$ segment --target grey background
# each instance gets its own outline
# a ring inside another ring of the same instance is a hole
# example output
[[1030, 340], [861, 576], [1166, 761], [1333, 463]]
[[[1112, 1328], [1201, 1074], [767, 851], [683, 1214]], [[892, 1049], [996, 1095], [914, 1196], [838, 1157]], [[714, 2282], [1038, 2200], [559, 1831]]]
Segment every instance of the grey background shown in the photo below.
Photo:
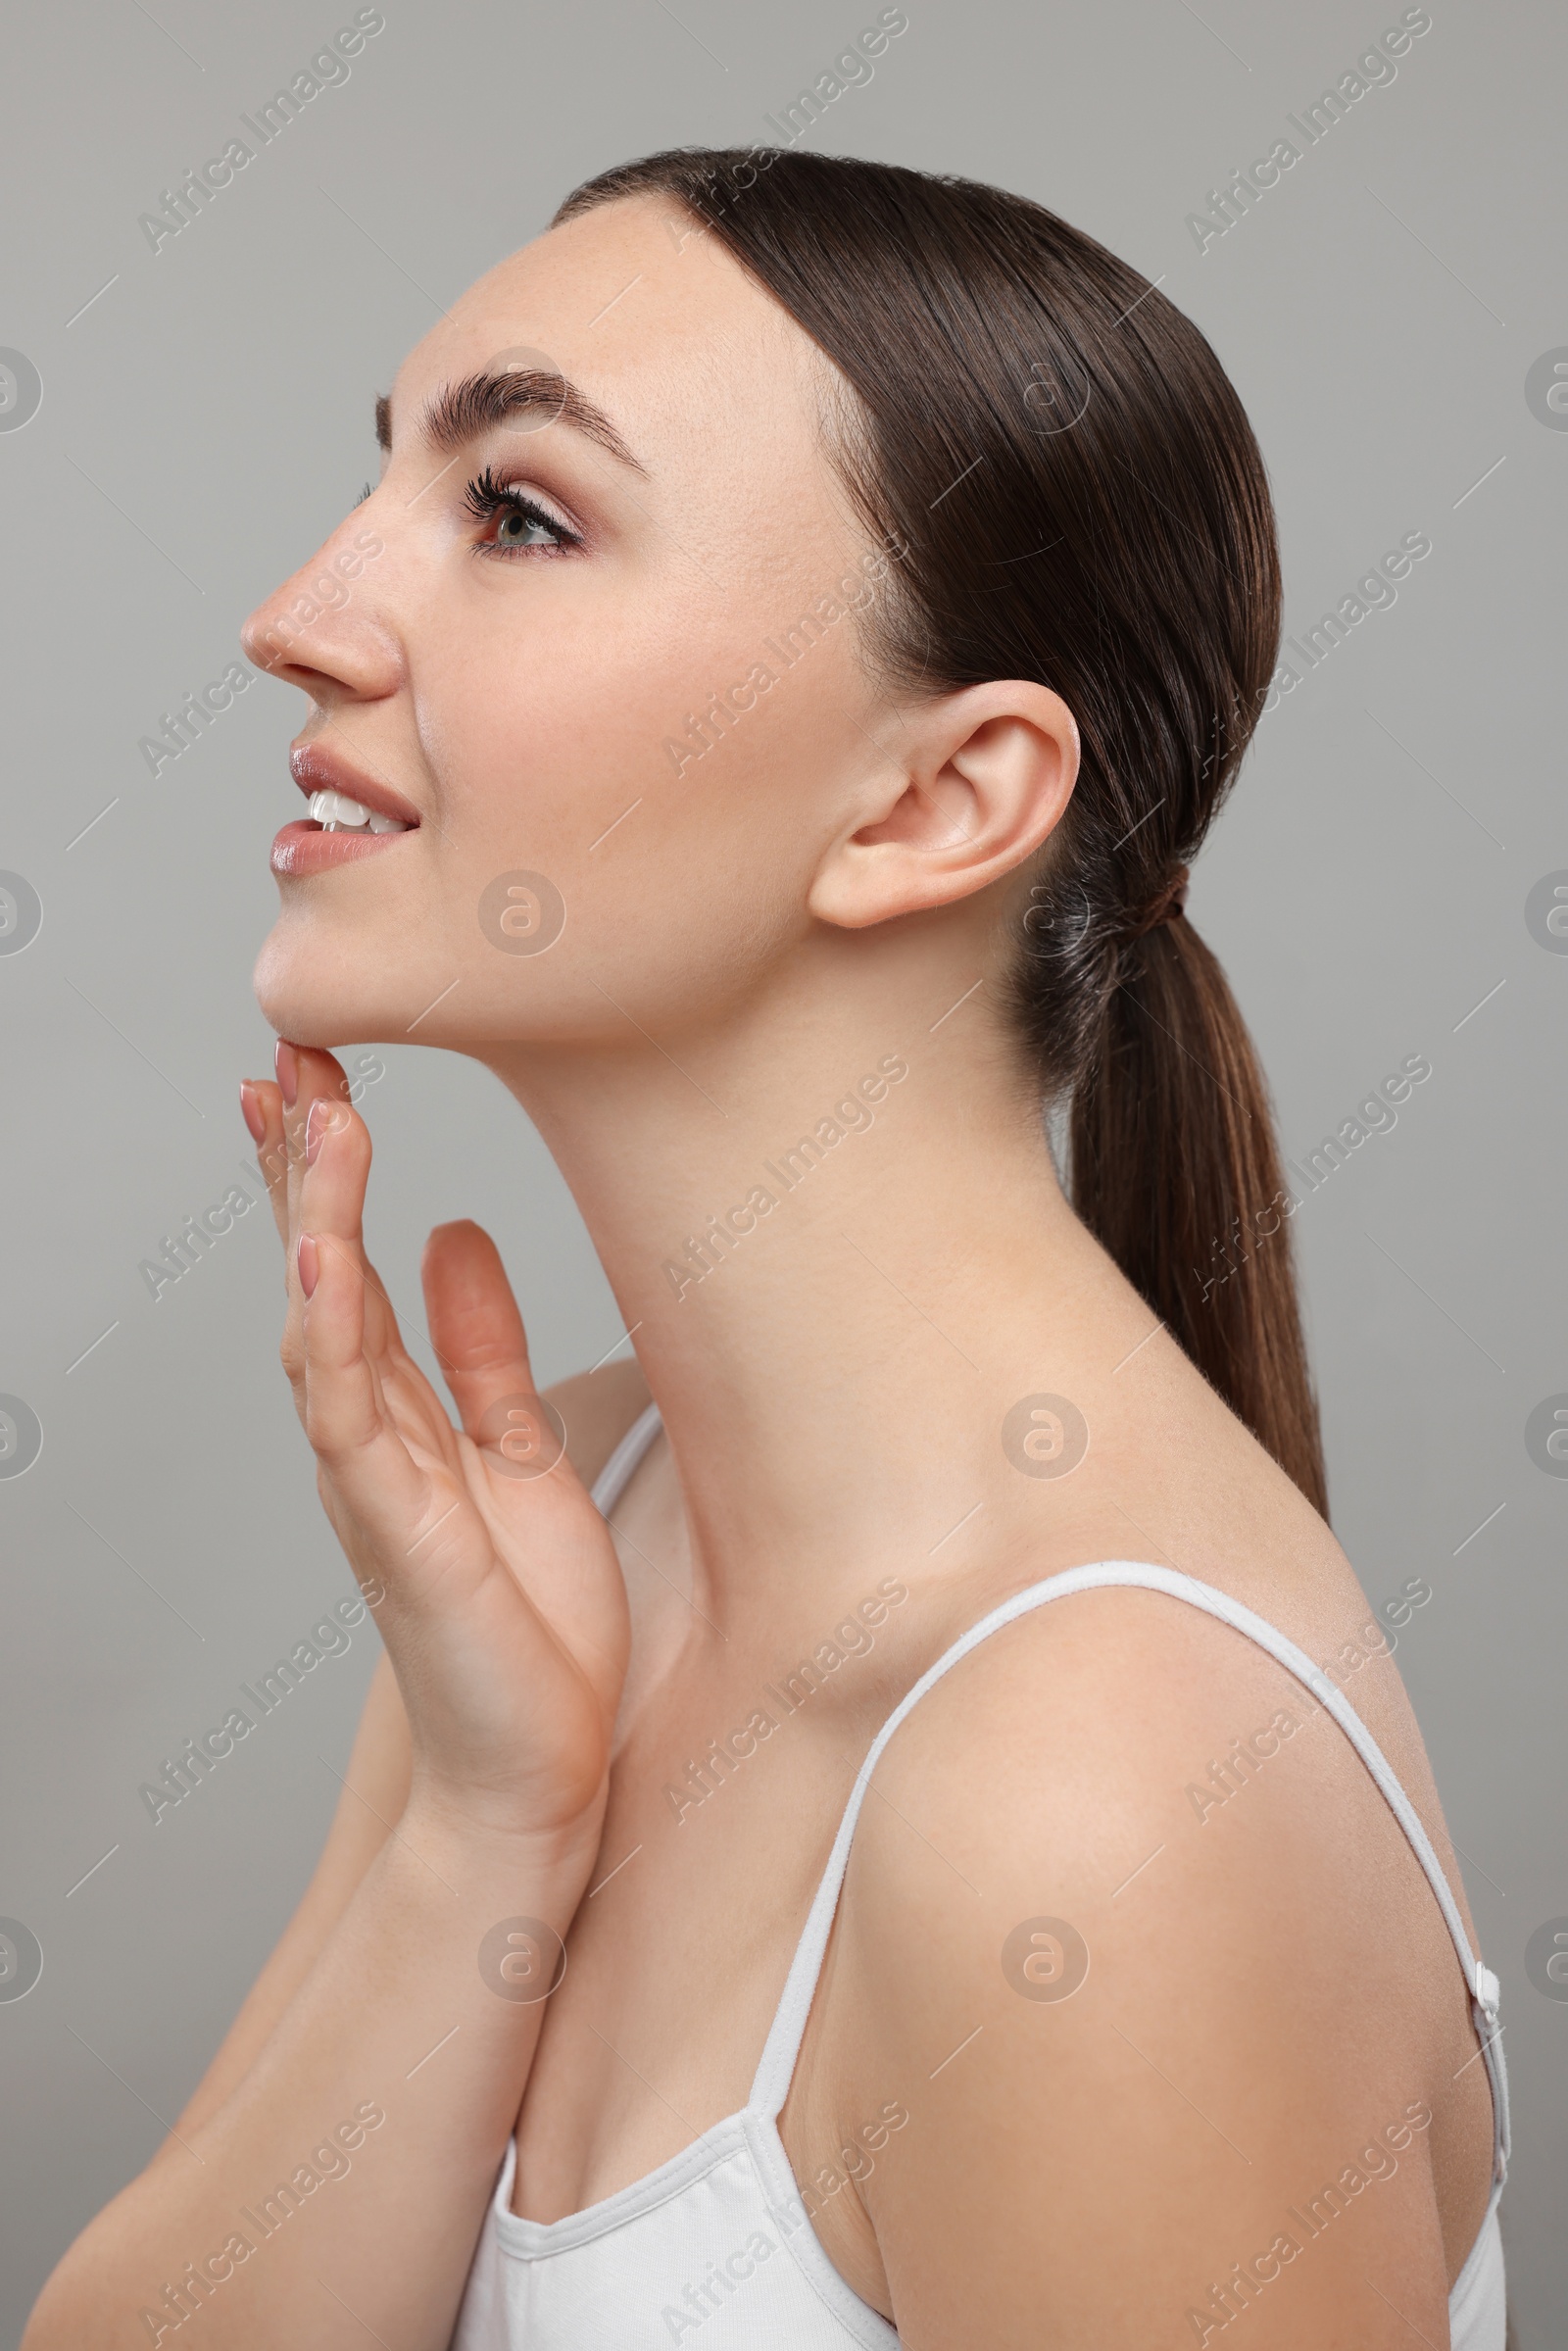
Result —
[[[41, 1416], [43, 1454], [1, 1490], [5, 1820], [0, 1906], [40, 1937], [44, 1977], [0, 2016], [6, 2342], [69, 2238], [146, 2159], [199, 2075], [305, 1883], [329, 1815], [375, 1645], [368, 1626], [156, 1829], [136, 1788], [349, 1589], [277, 1363], [278, 1249], [258, 1209], [155, 1305], [136, 1270], [182, 1215], [220, 1198], [248, 1153], [234, 1084], [270, 1065], [248, 971], [275, 906], [266, 850], [295, 803], [283, 759], [298, 698], [264, 679], [155, 782], [136, 742], [232, 658], [243, 614], [315, 548], [373, 469], [369, 403], [444, 302], [542, 224], [578, 177], [671, 142], [751, 143], [877, 9], [830, 0], [766, 9], [631, 0], [567, 10], [387, 0], [385, 31], [200, 218], [154, 256], [136, 223], [354, 13], [315, 0], [241, 10], [198, 0], [14, 15], [0, 149], [10, 250], [0, 334], [42, 373], [40, 412], [0, 443], [9, 701], [1, 858], [42, 896], [42, 932], [0, 965], [9, 1165], [0, 1382]], [[1568, 964], [1526, 930], [1526, 894], [1568, 859], [1559, 729], [1547, 714], [1568, 440], [1526, 406], [1527, 368], [1568, 338], [1560, 242], [1564, 15], [1544, 4], [1432, 0], [1432, 30], [1240, 224], [1200, 253], [1185, 220], [1399, 17], [1365, 0], [1290, 11], [1255, 0], [1082, 0], [1075, 6], [908, 0], [909, 28], [811, 132], [812, 145], [990, 178], [1048, 202], [1162, 283], [1213, 339], [1258, 428], [1282, 511], [1290, 628], [1307, 626], [1405, 531], [1427, 530], [1434, 552], [1263, 724], [1241, 788], [1195, 878], [1191, 911], [1229, 968], [1275, 1088], [1286, 1151], [1310, 1150], [1405, 1054], [1427, 1053], [1434, 1074], [1297, 1217], [1338, 1532], [1375, 1602], [1419, 1572], [1434, 1590], [1399, 1643], [1489, 1955], [1502, 1975], [1518, 2148], [1502, 2218], [1521, 2344], [1545, 2351], [1568, 2317], [1568, 2245], [1553, 2208], [1564, 2175], [1568, 2013], [1524, 1975], [1531, 1931], [1568, 1910], [1561, 1689], [1567, 1488], [1526, 1454], [1529, 1412], [1568, 1384], [1560, 1222], [1562, 1010]], [[561, 1179], [512, 1102], [474, 1066], [403, 1048], [364, 1098], [377, 1143], [370, 1244], [397, 1299], [417, 1301], [416, 1252], [432, 1221], [471, 1212], [497, 1235], [528, 1318], [542, 1380], [596, 1361], [621, 1326]]]

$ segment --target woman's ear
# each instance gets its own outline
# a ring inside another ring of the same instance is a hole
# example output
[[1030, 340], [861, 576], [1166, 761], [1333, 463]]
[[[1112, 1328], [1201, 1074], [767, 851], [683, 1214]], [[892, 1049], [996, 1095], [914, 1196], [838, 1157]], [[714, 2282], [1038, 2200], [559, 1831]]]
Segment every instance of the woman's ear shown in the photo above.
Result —
[[1022, 864], [1053, 831], [1068, 805], [1079, 766], [1080, 741], [1076, 721], [1059, 696], [1035, 682], [988, 681], [906, 710], [896, 747], [887, 750], [858, 792], [850, 826], [832, 843], [817, 868], [808, 900], [809, 910], [821, 919], [852, 930], [955, 902], [986, 888]]

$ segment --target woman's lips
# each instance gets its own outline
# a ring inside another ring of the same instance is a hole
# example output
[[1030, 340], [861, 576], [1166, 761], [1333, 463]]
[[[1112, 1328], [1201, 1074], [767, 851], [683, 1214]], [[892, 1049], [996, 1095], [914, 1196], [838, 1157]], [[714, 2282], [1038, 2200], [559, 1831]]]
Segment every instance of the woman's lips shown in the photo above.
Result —
[[406, 831], [371, 833], [353, 830], [327, 831], [310, 818], [290, 822], [281, 828], [271, 844], [270, 866], [275, 875], [304, 876], [376, 855], [416, 834], [417, 826]]
[[305, 876], [358, 860], [419, 829], [419, 812], [389, 784], [360, 771], [332, 749], [317, 742], [295, 745], [289, 760], [295, 781], [311, 802], [312, 815], [285, 825], [271, 843], [270, 865], [275, 876]]
[[410, 828], [418, 828], [420, 812], [388, 783], [373, 774], [363, 773], [346, 759], [318, 741], [294, 747], [289, 759], [295, 782], [308, 799], [320, 791], [331, 791], [355, 801], [368, 809], [397, 820]]

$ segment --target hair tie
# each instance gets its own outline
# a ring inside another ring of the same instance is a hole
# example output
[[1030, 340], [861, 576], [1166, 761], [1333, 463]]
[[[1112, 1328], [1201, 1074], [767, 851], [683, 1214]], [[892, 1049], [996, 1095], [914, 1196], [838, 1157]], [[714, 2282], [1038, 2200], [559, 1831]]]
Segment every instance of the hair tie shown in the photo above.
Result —
[[1183, 913], [1187, 902], [1190, 874], [1187, 864], [1178, 864], [1167, 883], [1149, 905], [1144, 913], [1126, 934], [1129, 940], [1139, 939], [1175, 916]]

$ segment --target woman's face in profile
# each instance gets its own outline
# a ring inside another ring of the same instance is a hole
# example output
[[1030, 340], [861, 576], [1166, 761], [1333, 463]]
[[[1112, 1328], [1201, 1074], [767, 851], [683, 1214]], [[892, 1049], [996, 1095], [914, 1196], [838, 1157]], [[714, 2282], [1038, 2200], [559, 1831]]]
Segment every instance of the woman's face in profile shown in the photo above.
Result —
[[296, 745], [296, 776], [417, 826], [385, 834], [292, 832], [274, 851], [282, 906], [256, 967], [261, 1007], [280, 1033], [311, 1044], [404, 1038], [455, 1045], [625, 1037], [625, 1015], [666, 1029], [735, 996], [807, 922], [811, 876], [827, 847], [858, 823], [853, 790], [872, 759], [873, 693], [858, 659], [857, 618], [886, 568], [854, 519], [822, 440], [825, 367], [808, 339], [718, 243], [663, 199], [639, 198], [605, 205], [543, 236], [479, 280], [404, 362], [386, 404], [387, 452], [378, 487], [246, 624], [246, 652], [313, 697]]

